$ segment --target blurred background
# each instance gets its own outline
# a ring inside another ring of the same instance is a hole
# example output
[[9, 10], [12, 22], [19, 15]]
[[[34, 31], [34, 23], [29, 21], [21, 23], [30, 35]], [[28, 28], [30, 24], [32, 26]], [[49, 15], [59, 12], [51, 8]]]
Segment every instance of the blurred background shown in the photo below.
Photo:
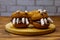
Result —
[[52, 16], [60, 16], [60, 0], [0, 0], [0, 16], [9, 16], [13, 13], [11, 12], [15, 12], [17, 10], [22, 10], [22, 11], [26, 10], [30, 11], [36, 9], [46, 9], [47, 10], [49, 15]]

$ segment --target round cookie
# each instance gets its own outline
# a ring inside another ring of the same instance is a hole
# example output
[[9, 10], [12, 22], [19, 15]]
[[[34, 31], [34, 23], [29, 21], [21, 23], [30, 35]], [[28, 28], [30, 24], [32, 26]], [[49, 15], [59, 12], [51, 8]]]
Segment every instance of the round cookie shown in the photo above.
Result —
[[[12, 22], [14, 20], [15, 17], [15, 20], [13, 25], [17, 28], [27, 28], [27, 24], [24, 23], [22, 23], [22, 21], [23, 19], [21, 19], [26, 16], [25, 12], [22, 12], [22, 11], [16, 11], [16, 12], [14, 12], [11, 17], [12, 17]], [[19, 20], [18, 23], [16, 23], [18, 19]], [[25, 19], [24, 20], [25, 20]], [[24, 21], [25, 22], [25, 21]], [[13, 23], [13, 22], [12, 23]]]
[[[47, 24], [41, 25], [41, 19], [45, 20], [44, 19], [44, 17], [47, 17], [47, 15], [41, 15], [44, 13], [40, 11], [40, 12], [37, 10], [35, 10], [28, 13], [28, 16], [29, 14], [31, 21], [32, 19], [32, 24], [33, 24], [35, 28], [37, 28], [42, 29], [40, 28], [44, 29], [48, 28], [49, 24], [49, 20]], [[40, 22], [37, 22], [38, 21]]]

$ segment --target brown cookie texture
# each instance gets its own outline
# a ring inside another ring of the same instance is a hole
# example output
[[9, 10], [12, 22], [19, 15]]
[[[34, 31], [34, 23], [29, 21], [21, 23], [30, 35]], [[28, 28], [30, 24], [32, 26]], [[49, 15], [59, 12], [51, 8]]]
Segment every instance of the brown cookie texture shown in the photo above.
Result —
[[14, 24], [14, 27], [19, 28], [27, 28], [27, 25], [22, 23], [17, 23], [19, 24]]
[[21, 18], [25, 16], [25, 12], [20, 11], [18, 12], [13, 12], [11, 16], [13, 18]]
[[36, 10], [32, 11], [31, 10], [28, 14], [28, 16], [29, 16], [31, 20], [37, 20], [42, 18], [42, 15]]
[[41, 23], [33, 22], [34, 27], [40, 29], [47, 29], [49, 25], [50, 24], [44, 24], [42, 27]]

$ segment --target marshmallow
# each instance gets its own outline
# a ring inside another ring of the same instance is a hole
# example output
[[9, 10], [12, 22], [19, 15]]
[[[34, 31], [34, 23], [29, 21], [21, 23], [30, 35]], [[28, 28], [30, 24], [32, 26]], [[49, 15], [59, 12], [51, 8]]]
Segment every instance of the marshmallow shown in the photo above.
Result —
[[22, 18], [22, 23], [26, 22], [25, 21], [25, 18]]
[[29, 24], [29, 22], [27, 18], [26, 19], [26, 24]]
[[47, 19], [52, 23], [53, 23], [53, 20], [52, 19], [48, 17]]
[[47, 20], [48, 19], [44, 18], [44, 21], [47, 25]]
[[41, 22], [42, 27], [44, 24], [44, 22], [43, 18], [40, 20]]
[[18, 25], [19, 21], [19, 19], [18, 17], [16, 22], [17, 22]]
[[15, 23], [16, 17], [15, 19], [14, 17], [12, 21], [13, 23], [14, 25]]

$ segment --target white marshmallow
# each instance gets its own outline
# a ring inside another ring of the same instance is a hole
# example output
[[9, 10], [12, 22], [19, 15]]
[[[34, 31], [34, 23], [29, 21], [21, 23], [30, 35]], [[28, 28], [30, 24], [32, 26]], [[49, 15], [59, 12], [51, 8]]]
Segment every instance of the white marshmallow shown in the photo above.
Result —
[[48, 19], [44, 18], [44, 21], [47, 25], [47, 20]]
[[15, 11], [18, 12], [20, 12], [20, 10]]
[[13, 18], [12, 23], [15, 24], [15, 22], [16, 18]]
[[18, 25], [19, 22], [19, 18], [18, 17], [16, 21]]
[[26, 24], [29, 24], [29, 22], [27, 18], [26, 19]]
[[25, 12], [28, 12], [26, 9]]
[[25, 18], [22, 18], [22, 23], [26, 22], [25, 21]]
[[52, 23], [53, 23], [53, 20], [52, 19], [48, 17], [47, 19]]
[[43, 18], [40, 20], [41, 22], [42, 27], [44, 24], [44, 22]]
[[39, 9], [37, 10], [41, 12], [40, 13], [44, 12], [41, 10], [43, 9]]
[[47, 10], [43, 10], [43, 12], [47, 12]]

